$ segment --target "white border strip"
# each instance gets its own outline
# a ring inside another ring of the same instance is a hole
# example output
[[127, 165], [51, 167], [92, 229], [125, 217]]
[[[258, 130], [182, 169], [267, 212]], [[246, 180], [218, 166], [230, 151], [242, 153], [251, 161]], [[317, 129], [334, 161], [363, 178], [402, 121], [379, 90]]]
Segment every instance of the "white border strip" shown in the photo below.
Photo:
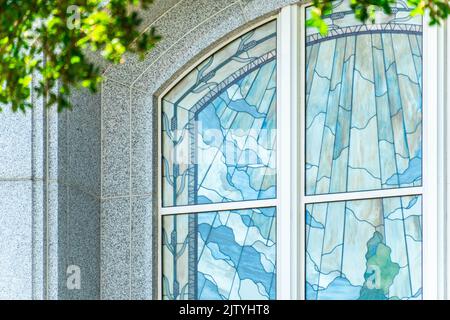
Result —
[[305, 257], [306, 253], [306, 238], [305, 233], [306, 229], [305, 214], [305, 183], [304, 185], [305, 177], [305, 152], [304, 148], [306, 143], [305, 131], [306, 89], [306, 9], [309, 3], [297, 7], [300, 15], [299, 20], [299, 34], [296, 40], [298, 42], [301, 49], [298, 54], [300, 66], [298, 70], [299, 78], [299, 94], [297, 122], [297, 126], [299, 131], [297, 135], [300, 147], [302, 148], [298, 148], [297, 157], [299, 160], [298, 165], [299, 169], [297, 175], [297, 181], [299, 193], [297, 210], [298, 220], [298, 231], [299, 238], [298, 253], [298, 273], [297, 286], [298, 298], [304, 300], [306, 297], [305, 291], [306, 277], [306, 261]]
[[422, 194], [424, 190], [423, 187], [412, 187], [408, 188], [389, 189], [359, 192], [353, 192], [339, 193], [318, 195], [304, 196], [304, 204], [315, 203], [346, 201], [359, 200], [381, 198], [396, 197], [401, 196], [418, 195]]
[[427, 300], [439, 298], [438, 293], [438, 238], [439, 234], [437, 226], [438, 221], [438, 217], [441, 213], [438, 210], [438, 196], [437, 173], [438, 164], [437, 157], [437, 145], [438, 133], [437, 110], [439, 106], [437, 97], [438, 93], [438, 88], [437, 84], [438, 78], [438, 36], [437, 28], [428, 26], [428, 19], [424, 16], [423, 27], [423, 190], [423, 209], [422, 213], [423, 221], [423, 250], [422, 248], [423, 299]]
[[165, 215], [176, 215], [192, 213], [198, 213], [211, 212], [233, 210], [259, 208], [276, 207], [279, 202], [275, 199], [269, 199], [265, 200], [245, 201], [232, 202], [220, 203], [208, 204], [204, 204], [185, 206], [169, 207], [165, 207], [160, 209], [160, 214], [164, 216]]
[[450, 167], [450, 158], [447, 154], [447, 151], [450, 150], [450, 140], [449, 135], [450, 131], [448, 127], [450, 123], [450, 110], [449, 112], [450, 103], [448, 94], [450, 91], [450, 71], [448, 58], [450, 54], [450, 50], [449, 46], [450, 42], [450, 20], [447, 21], [443, 29], [442, 41], [444, 46], [442, 59], [444, 60], [438, 63], [445, 68], [443, 76], [444, 81], [443, 100], [443, 111], [445, 115], [444, 120], [444, 142], [441, 157], [443, 157], [445, 163], [443, 172], [445, 185], [443, 190], [442, 190], [444, 202], [444, 209], [442, 213], [443, 218], [442, 222], [443, 222], [442, 230], [444, 234], [444, 248], [442, 253], [443, 255], [443, 273], [444, 273], [442, 281], [445, 282], [444, 287], [444, 293], [442, 297], [444, 299], [450, 299], [450, 286], [448, 278], [450, 274], [450, 266], [449, 255], [450, 241], [449, 237], [450, 233], [450, 229], [449, 218], [447, 214], [449, 211], [450, 188], [449, 187], [450, 182], [448, 178], [448, 170]]
[[438, 299], [446, 299], [447, 295], [447, 278], [446, 280], [447, 258], [446, 252], [447, 244], [447, 234], [446, 230], [447, 222], [447, 218], [446, 214], [448, 206], [447, 170], [448, 166], [448, 158], [446, 153], [448, 142], [448, 125], [447, 127], [449, 113], [446, 107], [446, 93], [448, 82], [447, 78], [448, 72], [446, 59], [447, 59], [447, 21], [443, 26], [438, 29], [437, 42], [438, 40], [437, 65], [441, 66], [438, 71], [437, 86], [437, 95], [438, 105], [436, 114], [438, 123], [437, 157], [437, 170], [440, 174], [437, 177], [437, 192], [438, 201], [437, 206], [438, 214], [437, 218], [438, 230], [438, 276]]
[[299, 238], [297, 219], [298, 215], [297, 204], [298, 195], [296, 178], [298, 169], [297, 152], [298, 140], [297, 126], [298, 80], [298, 35], [298, 5], [284, 7], [281, 11], [278, 22], [277, 53], [278, 58], [277, 63], [277, 136], [278, 156], [277, 163], [278, 173], [277, 190], [279, 202], [277, 213], [277, 300], [297, 299], [298, 268], [297, 261]]

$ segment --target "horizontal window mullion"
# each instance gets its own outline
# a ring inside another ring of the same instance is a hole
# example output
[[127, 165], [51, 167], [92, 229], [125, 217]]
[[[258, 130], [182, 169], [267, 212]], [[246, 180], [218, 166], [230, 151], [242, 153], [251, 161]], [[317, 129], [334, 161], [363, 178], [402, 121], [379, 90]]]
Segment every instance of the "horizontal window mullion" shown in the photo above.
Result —
[[351, 192], [326, 194], [318, 195], [304, 196], [303, 201], [304, 204], [330, 202], [345, 201], [358, 200], [380, 198], [393, 197], [413, 195], [418, 195], [423, 193], [423, 187], [411, 187], [407, 188], [387, 189], [380, 190]]
[[192, 205], [188, 206], [166, 207], [160, 208], [160, 212], [161, 216], [168, 215], [187, 214], [220, 211], [235, 210], [248, 209], [259, 208], [274, 207], [278, 205], [278, 199], [268, 199], [266, 200], [242, 201], [222, 203], [206, 204]]

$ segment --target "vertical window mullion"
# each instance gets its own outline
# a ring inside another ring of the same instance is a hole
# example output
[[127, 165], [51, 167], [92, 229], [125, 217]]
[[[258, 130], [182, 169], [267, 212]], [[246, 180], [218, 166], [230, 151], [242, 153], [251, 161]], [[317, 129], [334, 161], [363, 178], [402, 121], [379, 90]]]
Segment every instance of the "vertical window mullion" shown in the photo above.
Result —
[[439, 275], [439, 255], [443, 245], [437, 241], [441, 233], [438, 229], [438, 221], [443, 214], [438, 209], [438, 197], [437, 172], [438, 164], [437, 160], [438, 144], [438, 134], [437, 109], [440, 107], [438, 103], [439, 87], [437, 84], [439, 71], [438, 66], [438, 32], [437, 28], [428, 26], [428, 19], [424, 16], [423, 27], [423, 124], [423, 145], [424, 149], [423, 156], [423, 183], [424, 187], [423, 216], [423, 262], [423, 281], [424, 299], [435, 299], [442, 298], [439, 294], [439, 280], [442, 281], [445, 279], [438, 279]]
[[298, 103], [297, 127], [299, 131], [297, 134], [300, 144], [297, 153], [299, 173], [297, 179], [299, 199], [296, 214], [299, 218], [298, 226], [299, 240], [300, 244], [297, 249], [299, 265], [299, 279], [297, 280], [298, 290], [298, 297], [303, 300], [306, 299], [305, 287], [306, 281], [306, 262], [305, 258], [306, 248], [306, 223], [305, 219], [306, 199], [305, 200], [306, 188], [305, 183], [306, 179], [305, 166], [304, 167], [305, 157], [306, 136], [305, 123], [306, 98], [306, 31], [304, 27], [306, 25], [305, 12], [306, 6], [300, 6], [298, 10], [299, 12], [299, 17], [297, 20], [301, 23], [297, 28], [299, 32], [297, 39], [300, 45], [299, 56], [298, 54], [299, 67], [297, 70], [299, 82], [297, 87], [299, 92]]
[[278, 176], [277, 190], [278, 202], [277, 247], [277, 299], [298, 299], [298, 287], [301, 265], [297, 260], [299, 250], [298, 246], [302, 246], [300, 227], [298, 223], [298, 202], [299, 196], [297, 175], [300, 168], [297, 154], [298, 146], [298, 108], [299, 96], [298, 87], [299, 74], [298, 70], [299, 64], [298, 59], [300, 42], [298, 40], [299, 7], [295, 5], [285, 7], [281, 10], [278, 21], [278, 40], [277, 44], [278, 58], [278, 104], [278, 141]]
[[[450, 53], [450, 21], [447, 20], [440, 39], [442, 46], [442, 53], [441, 58], [439, 61], [440, 65], [446, 66], [440, 79], [443, 79], [442, 103], [441, 107], [444, 114], [442, 126], [445, 128], [443, 131], [442, 153], [440, 155], [444, 163], [441, 176], [445, 183], [441, 189], [443, 206], [441, 216], [443, 239], [444, 237], [444, 247], [442, 251], [442, 261], [443, 265], [441, 274], [446, 275], [450, 275], [450, 263], [449, 259], [450, 237], [450, 225], [446, 216], [446, 213], [449, 209], [450, 189], [447, 185], [448, 183], [447, 173], [450, 166], [450, 157], [447, 157], [445, 153], [450, 150], [449, 127], [444, 125], [450, 123], [449, 101], [448, 92], [450, 92], [450, 70], [447, 58]], [[445, 299], [449, 299], [450, 295], [450, 287], [448, 277], [443, 276], [442, 280], [444, 288], [443, 297]]]

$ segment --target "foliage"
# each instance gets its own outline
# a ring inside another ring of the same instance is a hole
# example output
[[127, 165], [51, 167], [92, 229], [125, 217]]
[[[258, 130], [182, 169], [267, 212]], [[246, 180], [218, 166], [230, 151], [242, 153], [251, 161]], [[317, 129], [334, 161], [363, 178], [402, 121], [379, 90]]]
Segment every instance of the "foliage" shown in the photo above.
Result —
[[[129, 52], [138, 54], [143, 58], [144, 54], [154, 47], [160, 38], [156, 33], [154, 28], [142, 33], [138, 30], [141, 20], [138, 15], [139, 10], [146, 9], [154, 0], [0, 0], [0, 111], [2, 106], [9, 105], [13, 111], [22, 110], [33, 107], [30, 98], [33, 89], [38, 96], [45, 96], [46, 106], [57, 104], [59, 110], [71, 107], [68, 99], [71, 88], [85, 87], [95, 92], [101, 79], [100, 70], [89, 59], [89, 51], [100, 53], [106, 61], [115, 64], [124, 62], [124, 53]], [[431, 24], [440, 24], [447, 18], [450, 11], [449, 0], [407, 0], [413, 8], [412, 15], [429, 14]], [[396, 0], [348, 0], [357, 18], [363, 21], [373, 21], [377, 9], [389, 14]], [[308, 25], [318, 28], [323, 35], [329, 28], [322, 18], [333, 11], [333, 0], [312, 0], [314, 7], [311, 18], [307, 20]], [[40, 74], [39, 80], [31, 85], [33, 74]]]
[[141, 22], [137, 13], [139, 9], [147, 9], [153, 0], [19, 0], [0, 0], [0, 105], [10, 105], [14, 111], [27, 109], [33, 107], [30, 101], [32, 74], [37, 73], [41, 74], [40, 81], [32, 87], [39, 96], [45, 95], [47, 107], [57, 103], [59, 110], [70, 107], [68, 100], [71, 87], [85, 87], [94, 92], [101, 79], [99, 68], [88, 60], [88, 50], [98, 52], [110, 63], [121, 63], [125, 52], [132, 52], [142, 55], [153, 47], [159, 39], [154, 29], [144, 33], [138, 32], [138, 27]]

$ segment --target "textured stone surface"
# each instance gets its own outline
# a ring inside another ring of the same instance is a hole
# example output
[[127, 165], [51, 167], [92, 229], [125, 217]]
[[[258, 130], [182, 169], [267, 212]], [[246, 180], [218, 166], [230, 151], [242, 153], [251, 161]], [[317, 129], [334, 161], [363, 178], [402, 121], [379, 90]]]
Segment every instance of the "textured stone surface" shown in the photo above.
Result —
[[[38, 98], [36, 93], [32, 93], [32, 98], [33, 108], [32, 113], [33, 113], [31, 138], [32, 140], [32, 175], [33, 179], [43, 179], [44, 177], [44, 115], [45, 113], [43, 105], [43, 101], [42, 97]], [[35, 77], [33, 79], [33, 83], [37, 83], [39, 79]]]
[[30, 299], [32, 296], [32, 185], [31, 181], [0, 181], [0, 299]]
[[31, 299], [31, 294], [30, 279], [26, 278], [6, 277], [0, 276], [0, 300], [27, 300]]
[[152, 299], [152, 275], [153, 227], [152, 197], [132, 197], [132, 204], [131, 227], [131, 299]]
[[[179, 4], [185, 0], [154, 0], [152, 5], [147, 10], [143, 10], [137, 9], [139, 13], [139, 17], [142, 21], [140, 27], [139, 25], [138, 30], [143, 32], [149, 30], [152, 25], [156, 25], [159, 20], [173, 7]], [[123, 68], [120, 66], [114, 66], [103, 58], [99, 52], [93, 52], [87, 49], [86, 54], [87, 60], [94, 64], [98, 67], [101, 73], [109, 73], [111, 69], [115, 69], [117, 68], [125, 70], [121, 74], [126, 74], [127, 68]], [[127, 56], [127, 59], [132, 59], [132, 61], [136, 61], [135, 57], [131, 56]], [[116, 80], [126, 82], [122, 80], [119, 76]]]
[[[48, 189], [49, 211], [48, 239], [49, 243], [48, 252], [49, 267], [52, 273], [48, 275], [49, 284], [48, 299], [98, 299], [100, 288], [100, 188], [100, 169], [101, 149], [100, 145], [101, 123], [100, 94], [92, 94], [84, 90], [74, 90], [71, 99], [73, 106], [73, 110], [67, 110], [57, 115], [57, 142], [50, 139], [49, 152], [56, 154], [57, 163], [50, 162], [51, 170], [56, 170], [55, 176], [52, 176]], [[67, 290], [67, 268], [70, 264], [79, 266], [81, 270], [81, 290]], [[56, 150], [52, 147], [56, 142], [58, 146]]]
[[31, 168], [31, 151], [32, 119], [32, 115], [30, 111], [25, 115], [21, 112], [13, 113], [8, 106], [3, 106], [3, 111], [0, 115], [0, 179], [31, 178], [32, 171]]
[[152, 5], [150, 6], [148, 10], [140, 10], [139, 13], [140, 17], [142, 20], [141, 26], [138, 29], [142, 31], [146, 29], [151, 25], [156, 22], [164, 16], [171, 9], [175, 6], [180, 4], [185, 0], [154, 0]]
[[124, 195], [129, 195], [130, 191], [130, 89], [113, 81], [106, 80], [102, 86], [102, 184], [102, 197], [108, 197]]
[[201, 54], [213, 48], [217, 40], [228, 35], [245, 22], [240, 5], [236, 3], [224, 9], [212, 16], [202, 24], [194, 29], [186, 33], [184, 37], [172, 45], [168, 51], [158, 59], [153, 61], [151, 65], [138, 79], [134, 84], [135, 88], [145, 92], [155, 92], [169, 79], [190, 65], [199, 63], [198, 58]]
[[99, 199], [75, 188], [70, 188], [68, 192], [68, 199], [66, 227], [67, 236], [65, 265], [62, 271], [64, 276], [68, 266], [73, 265], [80, 267], [81, 277], [81, 288], [78, 290], [68, 290], [65, 288], [67, 298], [72, 299], [100, 299], [100, 203]]
[[[37, 97], [36, 93], [32, 93], [32, 98], [33, 108], [32, 113], [33, 113], [31, 138], [32, 148], [32, 177], [34, 180], [32, 184], [32, 279], [33, 299], [43, 299], [45, 295], [44, 287], [45, 277], [45, 273], [44, 264], [45, 260], [44, 239], [44, 214], [45, 210], [44, 201], [45, 190], [44, 185], [44, 177], [45, 173], [44, 169], [45, 163], [44, 150], [44, 116], [43, 97]], [[37, 84], [40, 79], [36, 74], [33, 78], [33, 84]]]
[[44, 284], [45, 276], [44, 263], [45, 259], [44, 250], [44, 184], [43, 180], [37, 180], [32, 183], [32, 209], [31, 213], [32, 215], [32, 277], [33, 299], [44, 299]]
[[101, 206], [101, 287], [101, 299], [130, 299], [130, 198], [115, 198], [103, 200]]
[[[91, 57], [105, 72], [107, 80], [102, 84], [101, 93], [94, 95], [78, 92], [73, 93], [74, 111], [57, 114], [54, 109], [44, 112], [41, 99], [33, 97], [34, 110], [32, 115], [10, 114], [6, 108], [0, 118], [0, 242], [0, 298], [37, 298], [94, 299], [100, 297], [107, 299], [150, 299], [155, 288], [152, 281], [156, 263], [154, 211], [155, 201], [153, 186], [156, 163], [155, 139], [156, 135], [154, 98], [186, 68], [199, 63], [202, 56], [242, 30], [246, 23], [275, 12], [281, 7], [298, 1], [288, 0], [155, 0], [154, 8], [142, 13], [144, 30], [153, 23], [164, 39], [142, 62], [130, 55], [123, 65], [109, 67], [95, 55]], [[80, 265], [82, 273], [82, 287], [80, 291], [67, 291], [65, 285], [67, 264]], [[47, 173], [51, 180], [47, 188], [45, 179]], [[24, 179], [13, 183], [4, 179]]]
[[150, 194], [152, 191], [153, 174], [157, 174], [153, 168], [155, 157], [154, 157], [157, 152], [153, 144], [155, 142], [153, 136], [153, 122], [156, 115], [154, 111], [152, 97], [147, 94], [136, 90], [132, 90], [131, 121], [131, 150], [132, 154], [131, 161], [131, 191], [133, 195], [139, 195]]
[[44, 236], [46, 260], [45, 262], [46, 272], [46, 276], [45, 280], [46, 286], [46, 298], [48, 299], [55, 300], [59, 298], [60, 274], [60, 253], [64, 247], [64, 243], [60, 238], [60, 221], [59, 217], [60, 211], [60, 207], [64, 203], [60, 203], [59, 194], [59, 187], [57, 182], [49, 182], [45, 188], [47, 204], [45, 215]]
[[[52, 205], [57, 208], [57, 229], [49, 228], [49, 269], [53, 273], [48, 275], [49, 285], [48, 299], [76, 300], [81, 299], [99, 299], [100, 293], [100, 200], [74, 187], [52, 182], [49, 186]], [[81, 274], [81, 288], [71, 290], [67, 289], [67, 268], [72, 265], [79, 266]], [[50, 212], [51, 219], [54, 212]], [[57, 197], [57, 204], [55, 203]]]
[[92, 194], [100, 196], [100, 148], [101, 100], [100, 93], [92, 94], [86, 90], [76, 90], [72, 96], [73, 106], [73, 110], [60, 115], [67, 117], [67, 138], [68, 164], [68, 170], [67, 183], [78, 187]]
[[276, 11], [285, 6], [296, 3], [304, 2], [305, 1], [293, 0], [240, 0], [242, 4], [243, 11], [247, 21], [251, 21], [260, 17], [264, 16], [268, 14], [276, 13]]
[[68, 134], [69, 136], [69, 113], [70, 112], [66, 111], [58, 115], [58, 180], [64, 183], [68, 183], [70, 179], [69, 178], [70, 169], [69, 164], [69, 150], [68, 145], [69, 139]]
[[162, 39], [152, 51], [148, 53], [144, 60], [140, 61], [136, 55], [126, 55], [126, 62], [123, 64], [109, 67], [105, 72], [105, 76], [125, 84], [131, 84], [137, 79], [142, 72], [151, 66], [153, 62], [165, 54], [170, 47], [180, 39], [184, 37], [191, 31], [231, 4], [235, 3], [237, 0], [183, 0], [164, 14], [155, 24], [157, 32], [162, 36]]
[[[142, 61], [138, 61], [133, 57], [128, 57], [125, 64], [107, 70], [106, 77], [117, 80], [125, 86], [110, 81], [103, 87], [102, 98], [103, 103], [102, 154], [103, 168], [101, 242], [102, 298], [107, 299], [148, 299], [154, 296], [155, 290], [152, 280], [155, 276], [156, 251], [154, 215], [153, 210], [155, 203], [153, 184], [157, 160], [155, 147], [157, 134], [155, 122], [157, 118], [155, 98], [187, 68], [200, 62], [199, 58], [217, 48], [220, 44], [241, 31], [248, 21], [275, 11], [284, 5], [295, 1], [212, 1], [192, 1], [184, 0], [172, 7], [170, 11], [163, 13], [155, 24], [165, 39]], [[130, 97], [131, 115], [126, 110], [124, 96]], [[127, 181], [128, 168], [131, 172], [131, 181]], [[132, 86], [129, 94], [123, 87]], [[127, 182], [130, 182], [131, 190], [126, 189]], [[131, 152], [127, 160], [127, 151]], [[113, 161], [107, 158], [114, 156]]]
[[55, 187], [54, 188], [58, 190], [58, 220], [57, 243], [58, 258], [57, 261], [57, 282], [58, 280], [57, 292], [50, 292], [54, 299], [61, 299], [66, 300], [70, 298], [66, 289], [66, 274], [67, 258], [70, 245], [69, 242], [68, 226], [69, 196], [70, 188], [63, 184], [58, 184], [54, 182]]
[[59, 119], [60, 115], [57, 111], [57, 108], [51, 108], [44, 111], [46, 114], [44, 124], [46, 126], [45, 133], [45, 138], [46, 148], [44, 158], [46, 162], [44, 173], [50, 180], [58, 180], [58, 175], [59, 153], [58, 147], [59, 147], [58, 137], [59, 127]]

